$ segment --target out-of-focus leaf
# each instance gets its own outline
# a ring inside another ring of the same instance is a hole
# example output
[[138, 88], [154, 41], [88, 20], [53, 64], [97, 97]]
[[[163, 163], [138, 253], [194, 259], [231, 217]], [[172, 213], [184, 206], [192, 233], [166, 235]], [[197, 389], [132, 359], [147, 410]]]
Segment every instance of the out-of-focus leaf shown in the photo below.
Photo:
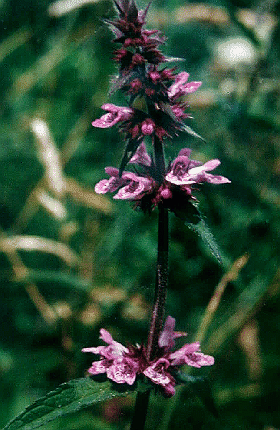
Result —
[[9, 55], [15, 50], [22, 45], [26, 43], [31, 37], [31, 31], [25, 28], [20, 28], [20, 29], [9, 36], [0, 44], [0, 62], [4, 60], [5, 57]]
[[31, 123], [31, 128], [36, 138], [38, 153], [41, 160], [45, 168], [45, 175], [46, 181], [50, 190], [58, 197], [62, 196], [65, 190], [65, 183], [62, 170], [62, 165], [61, 161], [60, 154], [53, 140], [48, 126], [46, 122], [36, 117]]
[[222, 349], [228, 340], [241, 328], [245, 321], [249, 319], [250, 315], [254, 312], [254, 310], [261, 302], [267, 292], [269, 282], [267, 276], [259, 275], [252, 280], [248, 286], [231, 305], [230, 315], [227, 314], [223, 323], [220, 323], [218, 328], [213, 333], [207, 342], [206, 349], [212, 354]]
[[127, 389], [118, 386], [115, 388], [113, 384], [108, 381], [102, 382], [97, 382], [88, 378], [79, 378], [60, 385], [56, 390], [50, 392], [45, 396], [35, 402], [18, 416], [5, 426], [5, 430], [15, 430], [19, 429], [26, 430], [31, 430], [43, 426], [49, 422], [65, 415], [79, 411], [92, 405], [98, 403], [118, 397], [126, 396], [133, 392], [133, 388]]
[[67, 178], [66, 187], [67, 193], [69, 193], [73, 199], [82, 205], [98, 210], [107, 214], [111, 213], [113, 210], [113, 206], [110, 200], [105, 196], [97, 194], [92, 190], [86, 189], [81, 186], [78, 182], [71, 178]]
[[66, 218], [67, 214], [66, 208], [65, 207], [59, 200], [54, 198], [42, 188], [38, 188], [34, 193], [39, 203], [55, 218], [59, 220]]
[[78, 262], [78, 256], [66, 245], [62, 243], [42, 237], [34, 236], [21, 236], [19, 235], [0, 239], [0, 251], [4, 252], [8, 252], [11, 250], [16, 250], [37, 251], [50, 253], [55, 255], [64, 260], [67, 264], [71, 266], [75, 266]]
[[61, 286], [65, 286], [69, 288], [69, 289], [73, 288], [85, 292], [89, 292], [93, 287], [91, 283], [85, 280], [80, 277], [60, 271], [48, 270], [31, 270], [29, 269], [27, 273], [26, 277], [20, 279], [20, 282], [26, 283], [33, 282], [47, 282], [53, 284], [57, 284]]
[[57, 17], [57, 18], [61, 16], [65, 15], [73, 11], [74, 10], [90, 4], [96, 3], [96, 2], [100, 0], [73, 0], [70, 2], [67, 0], [58, 0], [51, 4], [48, 9], [50, 16]]
[[199, 397], [205, 406], [214, 416], [218, 415], [213, 396], [210, 383], [208, 379], [203, 377], [193, 376], [188, 375], [183, 372], [179, 372], [177, 379], [182, 382], [183, 382], [187, 385], [188, 389], [192, 389], [195, 395]]

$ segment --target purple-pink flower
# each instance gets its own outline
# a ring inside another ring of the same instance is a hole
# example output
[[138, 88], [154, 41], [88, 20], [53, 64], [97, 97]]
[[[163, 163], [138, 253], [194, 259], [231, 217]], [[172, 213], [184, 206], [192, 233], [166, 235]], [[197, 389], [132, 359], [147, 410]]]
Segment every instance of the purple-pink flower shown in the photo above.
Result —
[[182, 149], [169, 167], [162, 184], [158, 184], [153, 175], [153, 167], [151, 158], [148, 154], [144, 142], [138, 148], [134, 155], [130, 160], [130, 164], [142, 166], [144, 172], [143, 176], [132, 172], [124, 171], [120, 178], [118, 169], [109, 166], [105, 170], [110, 177], [109, 179], [104, 179], [97, 183], [95, 187], [95, 192], [103, 194], [110, 192], [117, 192], [113, 199], [119, 199], [136, 201], [140, 204], [142, 199], [145, 199], [146, 207], [151, 208], [157, 206], [160, 201], [164, 201], [168, 207], [174, 207], [174, 203], [171, 199], [177, 199], [183, 196], [189, 199], [196, 199], [192, 194], [192, 186], [206, 182], [214, 184], [219, 184], [230, 183], [230, 180], [225, 177], [218, 175], [214, 175], [208, 172], [213, 170], [220, 165], [220, 161], [216, 159], [211, 160], [203, 164], [198, 161], [190, 159], [191, 149], [187, 148]]
[[197, 184], [205, 182], [215, 184], [230, 183], [230, 180], [222, 176], [209, 174], [208, 171], [212, 171], [221, 164], [218, 159], [214, 159], [202, 164], [198, 161], [192, 160], [189, 157], [191, 150], [186, 148], [179, 152], [178, 156], [171, 165], [171, 168], [164, 179], [172, 184], [181, 186], [188, 185]]
[[92, 122], [92, 125], [99, 128], [109, 128], [122, 121], [126, 121], [132, 118], [134, 114], [134, 109], [127, 107], [122, 107], [109, 103], [102, 105], [102, 109], [108, 112], [109, 113], [105, 114], [98, 119]]
[[109, 332], [104, 329], [100, 329], [100, 338], [109, 345], [90, 348], [84, 348], [82, 352], [90, 352], [94, 354], [99, 354], [102, 358], [102, 360], [93, 362], [88, 372], [93, 375], [106, 373], [108, 378], [118, 383], [125, 383], [132, 385], [135, 381], [138, 366], [129, 356], [129, 350], [121, 344], [113, 340], [113, 339]]
[[124, 179], [127, 181], [127, 185], [120, 188], [118, 192], [114, 197], [114, 199], [131, 200], [138, 200], [142, 198], [145, 194], [149, 194], [154, 190], [155, 186], [155, 182], [152, 178], [139, 176], [131, 172], [123, 172], [122, 177]]
[[189, 73], [185, 72], [180, 72], [175, 78], [175, 82], [170, 86], [168, 91], [168, 95], [171, 100], [176, 99], [185, 95], [189, 93], [193, 93], [194, 92], [201, 86], [202, 82], [198, 81], [188, 82], [187, 81], [189, 77]]
[[106, 373], [108, 378], [117, 383], [125, 383], [132, 385], [135, 381], [138, 375], [142, 374], [155, 384], [161, 387], [165, 395], [169, 397], [175, 394], [176, 376], [176, 372], [179, 367], [186, 364], [190, 366], [199, 368], [203, 366], [210, 366], [214, 364], [214, 357], [201, 353], [199, 342], [184, 345], [183, 347], [176, 351], [172, 352], [175, 343], [175, 339], [182, 336], [186, 336], [186, 333], [178, 332], [174, 332], [175, 324], [175, 319], [168, 315], [163, 329], [160, 335], [158, 343], [159, 348], [157, 357], [152, 360], [149, 360], [144, 346], [131, 346], [127, 348], [113, 339], [109, 332], [104, 329], [100, 329], [100, 338], [108, 345], [82, 349], [83, 352], [89, 352], [100, 356], [101, 360], [93, 362], [88, 371], [92, 375], [94, 375]]

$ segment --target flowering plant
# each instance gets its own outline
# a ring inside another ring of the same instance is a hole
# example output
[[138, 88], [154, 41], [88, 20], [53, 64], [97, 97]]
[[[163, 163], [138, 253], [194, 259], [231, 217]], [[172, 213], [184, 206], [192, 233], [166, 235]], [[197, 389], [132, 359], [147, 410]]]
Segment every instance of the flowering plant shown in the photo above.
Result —
[[[158, 48], [165, 40], [158, 30], [144, 30], [145, 19], [149, 6], [143, 11], [139, 11], [134, 0], [114, 0], [119, 15], [114, 21], [106, 20], [115, 35], [115, 42], [123, 45], [115, 51], [115, 59], [119, 67], [119, 74], [113, 81], [112, 91], [121, 90], [127, 98], [129, 106], [118, 106], [107, 102], [101, 107], [106, 113], [91, 123], [96, 128], [108, 128], [117, 125], [124, 137], [125, 149], [119, 168], [106, 166], [105, 171], [109, 178], [100, 180], [94, 188], [98, 194], [115, 193], [114, 199], [134, 201], [135, 207], [149, 213], [158, 207], [158, 255], [154, 304], [147, 344], [126, 347], [114, 340], [108, 331], [100, 329], [100, 337], [108, 345], [82, 349], [85, 352], [90, 352], [101, 356], [101, 361], [94, 361], [88, 371], [90, 375], [106, 374], [107, 378], [119, 384], [133, 385], [137, 378], [144, 376], [154, 384], [159, 386], [166, 396], [175, 395], [176, 373], [181, 366], [186, 364], [193, 367], [210, 366], [214, 364], [214, 358], [200, 352], [200, 342], [188, 344], [173, 352], [174, 338], [187, 335], [174, 331], [175, 319], [168, 317], [162, 329], [168, 283], [168, 212], [173, 212], [185, 220], [197, 199], [194, 192], [200, 184], [207, 182], [211, 184], [225, 184], [231, 182], [226, 177], [209, 173], [221, 164], [217, 158], [204, 163], [190, 159], [191, 149], [183, 148], [171, 163], [166, 164], [164, 152], [164, 142], [181, 133], [187, 133], [195, 137], [201, 137], [184, 122], [191, 118], [185, 96], [199, 89], [201, 82], [188, 82], [189, 74], [185, 72], [177, 73], [176, 68], [168, 68], [166, 64], [177, 59], [166, 57]], [[145, 395], [138, 393], [131, 430], [144, 428], [150, 390]], [[149, 136], [154, 150], [150, 155], [147, 151], [145, 140]]]

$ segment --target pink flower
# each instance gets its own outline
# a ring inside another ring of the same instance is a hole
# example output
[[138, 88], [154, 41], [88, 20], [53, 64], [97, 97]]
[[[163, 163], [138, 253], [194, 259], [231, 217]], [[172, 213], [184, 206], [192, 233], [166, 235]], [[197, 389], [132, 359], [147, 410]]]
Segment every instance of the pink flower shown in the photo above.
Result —
[[154, 188], [154, 182], [152, 178], [145, 177], [139, 176], [133, 173], [129, 172], [123, 172], [122, 179], [126, 180], [129, 183], [123, 187], [119, 189], [118, 193], [114, 197], [114, 199], [137, 200], [141, 198], [144, 194], [152, 192]]
[[126, 121], [132, 118], [134, 114], [134, 110], [132, 108], [126, 107], [122, 107], [114, 105], [115, 104], [107, 103], [109, 104], [104, 104], [102, 107], [103, 110], [108, 111], [108, 113], [103, 115], [102, 117], [92, 122], [93, 127], [104, 128], [108, 128], [113, 126], [119, 122], [122, 121]]
[[90, 374], [94, 375], [106, 373], [108, 378], [118, 383], [126, 383], [130, 385], [134, 383], [139, 366], [137, 362], [129, 357], [129, 350], [121, 344], [113, 340], [113, 339], [109, 332], [104, 329], [100, 329], [100, 338], [109, 345], [107, 346], [101, 346], [94, 348], [83, 348], [81, 352], [90, 352], [94, 354], [98, 354], [103, 358], [99, 361], [93, 362], [91, 367], [87, 370]]
[[141, 126], [141, 130], [144, 136], [145, 135], [150, 135], [154, 132], [155, 128], [155, 124], [153, 120], [149, 118], [146, 119], [146, 120], [142, 122]]
[[[97, 183], [94, 190], [99, 194], [104, 194], [108, 192], [114, 192], [118, 190], [117, 194], [114, 197], [114, 199], [132, 200], [138, 200], [142, 198], [144, 194], [152, 192], [155, 188], [156, 184], [152, 177], [146, 176], [139, 176], [132, 172], [124, 171], [121, 177], [119, 177], [119, 169], [111, 167], [104, 168], [106, 173], [111, 176], [109, 179], [104, 179]], [[151, 164], [151, 159], [146, 150], [145, 144], [143, 142], [139, 147], [130, 161], [131, 164], [136, 164], [149, 167]]]
[[155, 181], [151, 178], [147, 177], [139, 176], [131, 172], [123, 171], [121, 178], [118, 175], [120, 170], [106, 167], [105, 172], [112, 176], [111, 178], [102, 180], [95, 185], [95, 191], [99, 194], [104, 194], [108, 192], [113, 192], [119, 189], [118, 193], [112, 198], [116, 199], [127, 200], [137, 200], [141, 199], [144, 194], [152, 192], [155, 186]]
[[164, 328], [163, 329], [159, 337], [159, 339], [158, 343], [160, 348], [164, 348], [168, 351], [170, 351], [175, 345], [175, 341], [174, 339], [182, 336], [186, 336], [188, 334], [184, 332], [176, 332], [174, 331], [175, 325], [175, 319], [170, 316], [168, 316], [165, 322]]
[[230, 183], [230, 180], [222, 176], [210, 174], [206, 172], [213, 170], [220, 165], [220, 161], [216, 159], [211, 160], [202, 165], [198, 162], [189, 158], [191, 150], [186, 148], [179, 152], [178, 156], [171, 165], [171, 169], [169, 173], [165, 176], [165, 180], [175, 185], [184, 186], [206, 182], [214, 184]]
[[168, 371], [170, 364], [169, 360], [165, 358], [160, 358], [155, 362], [144, 370], [143, 373], [146, 377], [148, 377], [154, 384], [162, 386], [164, 392], [169, 398], [175, 394], [175, 380]]
[[145, 144], [143, 143], [141, 143], [137, 150], [130, 160], [129, 163], [133, 164], [137, 164], [147, 166], [151, 166], [151, 158], [148, 153], [147, 153]]
[[120, 187], [126, 184], [126, 180], [122, 177], [120, 179], [119, 174], [119, 169], [112, 167], [106, 167], [105, 170], [106, 173], [111, 176], [110, 179], [104, 179], [99, 182], [95, 185], [95, 192], [99, 194], [104, 194], [108, 192], [114, 192]]
[[200, 352], [200, 346], [199, 341], [191, 344], [187, 344], [178, 350], [168, 355], [171, 362], [171, 366], [180, 366], [186, 364], [190, 366], [199, 368], [203, 366], [209, 366], [214, 364], [214, 357], [206, 355]]
[[117, 383], [125, 383], [132, 385], [135, 381], [138, 374], [143, 374], [155, 384], [160, 386], [166, 396], [169, 397], [175, 395], [176, 373], [179, 367], [186, 364], [190, 366], [199, 368], [203, 366], [210, 366], [214, 364], [214, 358], [200, 352], [200, 346], [198, 342], [187, 344], [175, 352], [170, 352], [175, 344], [175, 339], [182, 336], [186, 336], [186, 333], [174, 331], [175, 325], [175, 318], [168, 316], [158, 341], [159, 348], [158, 355], [152, 360], [147, 359], [145, 347], [137, 345], [136, 347], [131, 346], [127, 348], [121, 344], [113, 340], [112, 336], [104, 329], [100, 329], [100, 338], [109, 345], [82, 349], [83, 352], [90, 352], [101, 356], [101, 361], [94, 361], [88, 371], [90, 374], [94, 375], [106, 373], [108, 378]]
[[119, 360], [115, 360], [112, 365], [107, 368], [107, 377], [117, 383], [126, 383], [131, 386], [135, 381], [139, 368], [138, 362], [129, 357], [125, 356]]
[[175, 83], [170, 86], [168, 91], [168, 95], [170, 99], [176, 99], [185, 95], [186, 94], [195, 92], [201, 85], [203, 83], [199, 81], [189, 82], [187, 82], [189, 75], [187, 72], [180, 72], [175, 78]]
[[214, 364], [214, 358], [200, 352], [200, 346], [199, 342], [189, 344], [185, 344], [182, 348], [172, 353], [171, 350], [175, 344], [175, 339], [182, 336], [186, 336], [187, 334], [183, 332], [174, 332], [175, 324], [175, 319], [168, 315], [163, 329], [160, 335], [158, 343], [163, 357], [153, 361], [151, 365], [146, 368], [143, 372], [145, 376], [149, 378], [152, 382], [163, 387], [164, 393], [168, 396], [172, 396], [175, 392], [175, 385], [176, 381], [170, 372], [173, 372], [172, 367], [182, 366], [182, 365], [186, 364], [193, 367], [209, 366]]

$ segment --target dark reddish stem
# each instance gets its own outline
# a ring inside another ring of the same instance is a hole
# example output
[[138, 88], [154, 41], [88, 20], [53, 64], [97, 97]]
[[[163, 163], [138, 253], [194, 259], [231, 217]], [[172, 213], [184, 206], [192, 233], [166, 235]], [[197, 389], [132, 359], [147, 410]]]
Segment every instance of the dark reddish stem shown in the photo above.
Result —
[[156, 356], [158, 348], [158, 341], [159, 335], [162, 329], [164, 315], [168, 281], [168, 210], [161, 204], [159, 204], [158, 233], [158, 253], [157, 268], [155, 290], [155, 297], [148, 340], [147, 347], [147, 356], [150, 361]]
[[[150, 361], [156, 357], [158, 349], [158, 340], [162, 328], [165, 309], [165, 304], [167, 292], [168, 280], [168, 210], [164, 207], [162, 203], [159, 203], [158, 210], [159, 210], [158, 223], [158, 249], [157, 266], [154, 303], [147, 345], [147, 359]], [[148, 406], [150, 391], [143, 393], [138, 393], [136, 400], [134, 414], [131, 426], [131, 430], [142, 430], [144, 429]], [[157, 179], [159, 183], [163, 183], [165, 172], [165, 166], [162, 142], [156, 138], [154, 144], [156, 171]]]
[[[158, 208], [159, 212], [158, 221], [158, 251], [157, 266], [154, 303], [148, 340], [147, 347], [147, 356], [148, 360], [153, 360], [157, 353], [159, 335], [161, 331], [163, 322], [168, 282], [168, 211], [160, 201]], [[154, 145], [155, 163], [157, 180], [161, 185], [164, 180], [165, 172], [165, 162], [162, 141], [156, 137], [154, 139]]]

